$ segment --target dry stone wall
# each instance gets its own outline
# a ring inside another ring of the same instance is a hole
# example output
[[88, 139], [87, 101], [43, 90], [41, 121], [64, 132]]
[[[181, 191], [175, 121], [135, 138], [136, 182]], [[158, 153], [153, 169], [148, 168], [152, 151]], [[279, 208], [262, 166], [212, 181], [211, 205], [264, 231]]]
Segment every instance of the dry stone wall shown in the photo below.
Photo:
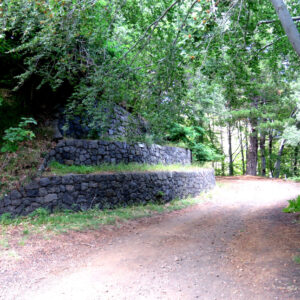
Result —
[[176, 147], [171, 147], [155, 145], [137, 144], [129, 144], [125, 142], [111, 142], [95, 140], [77, 140], [62, 140], [57, 145], [50, 153], [49, 157], [47, 159], [45, 164], [52, 160], [55, 160], [63, 164], [88, 165], [96, 165], [104, 163], [127, 163], [134, 162], [139, 163], [156, 164], [160, 163], [165, 164], [182, 164], [186, 165], [191, 163], [191, 151], [187, 149]]
[[195, 172], [158, 172], [136, 173], [104, 174], [77, 175], [57, 176], [38, 178], [33, 181], [25, 187], [18, 190], [14, 190], [0, 200], [0, 215], [4, 213], [10, 213], [13, 215], [26, 215], [41, 207], [52, 211], [56, 208], [78, 210], [85, 210], [96, 206], [101, 209], [142, 203], [144, 204], [150, 201], [159, 201], [166, 202], [176, 198], [185, 198], [189, 196], [195, 197], [203, 191], [213, 188], [215, 184], [215, 178], [213, 169], [202, 169]]
[[[72, 120], [66, 121], [66, 118], [64, 116], [64, 110], [60, 108], [60, 113], [58, 114], [55, 126], [60, 131], [59, 135], [79, 139], [86, 138], [91, 136], [91, 132], [93, 132], [93, 136], [97, 136], [99, 138], [107, 138], [107, 137], [116, 139], [119, 138], [125, 138], [129, 139], [137, 136], [146, 134], [149, 130], [146, 122], [139, 117], [133, 115], [119, 105], [114, 105], [113, 107], [105, 106], [103, 102], [102, 113], [99, 111], [102, 116], [98, 121], [95, 121], [97, 130], [92, 130], [88, 125], [84, 125], [86, 117], [82, 116], [75, 116]], [[68, 126], [68, 128], [65, 132], [63, 129], [67, 122]]]

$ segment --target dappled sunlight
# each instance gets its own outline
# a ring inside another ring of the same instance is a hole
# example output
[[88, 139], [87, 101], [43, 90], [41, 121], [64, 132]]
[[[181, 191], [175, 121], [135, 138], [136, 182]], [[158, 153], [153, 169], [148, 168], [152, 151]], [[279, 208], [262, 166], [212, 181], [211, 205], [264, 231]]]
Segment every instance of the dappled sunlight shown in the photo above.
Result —
[[64, 248], [55, 246], [57, 241], [50, 242], [56, 250], [56, 260], [62, 264], [58, 272], [56, 267], [40, 282], [30, 289], [23, 286], [18, 288], [24, 299], [191, 299], [197, 296], [201, 299], [259, 299], [262, 294], [268, 299], [282, 298], [283, 293], [299, 294], [294, 281], [300, 279], [292, 259], [300, 247], [298, 230], [293, 223], [293, 215], [281, 212], [287, 200], [298, 195], [300, 185], [283, 181], [263, 180], [219, 180], [216, 188], [200, 197], [203, 201], [185, 209], [134, 221], [127, 222], [104, 232], [105, 241], [93, 231], [82, 232], [64, 236]]
[[234, 181], [231, 185], [230, 180], [219, 180], [219, 184], [212, 193], [212, 198], [213, 202], [224, 207], [229, 209], [234, 207], [234, 208], [243, 210], [247, 208], [251, 210], [264, 210], [269, 208], [287, 205], [287, 201], [296, 198], [300, 193], [300, 185], [292, 182], [286, 182], [278, 180], [277, 181], [265, 179], [266, 180], [240, 180]]

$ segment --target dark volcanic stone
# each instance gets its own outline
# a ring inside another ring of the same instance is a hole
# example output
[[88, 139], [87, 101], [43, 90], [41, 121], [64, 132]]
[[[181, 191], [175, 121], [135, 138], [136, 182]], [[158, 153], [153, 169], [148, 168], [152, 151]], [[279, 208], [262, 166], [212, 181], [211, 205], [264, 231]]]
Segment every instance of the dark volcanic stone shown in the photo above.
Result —
[[16, 190], [13, 190], [10, 194], [10, 198], [13, 199], [20, 199], [22, 196], [20, 192]]
[[30, 190], [26, 190], [26, 193], [27, 197], [35, 197], [39, 196], [39, 190], [37, 189], [28, 189]]
[[58, 198], [57, 194], [48, 194], [48, 195], [44, 197], [44, 202], [47, 203], [57, 200]]
[[49, 178], [41, 178], [39, 182], [39, 184], [43, 187], [44, 187], [48, 186], [51, 182]]

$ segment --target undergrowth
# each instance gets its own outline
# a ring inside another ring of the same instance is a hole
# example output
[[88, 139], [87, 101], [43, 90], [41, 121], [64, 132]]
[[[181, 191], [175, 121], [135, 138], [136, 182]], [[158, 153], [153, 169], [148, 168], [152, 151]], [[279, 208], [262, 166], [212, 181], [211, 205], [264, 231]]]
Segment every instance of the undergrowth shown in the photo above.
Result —
[[22, 226], [27, 235], [32, 232], [48, 231], [56, 233], [66, 232], [70, 230], [74, 230], [95, 229], [102, 225], [115, 224], [120, 221], [130, 220], [150, 216], [154, 214], [173, 211], [182, 209], [194, 204], [199, 203], [203, 200], [203, 196], [195, 198], [190, 198], [182, 200], [177, 199], [165, 204], [153, 203], [149, 203], [145, 205], [137, 205], [126, 207], [121, 207], [113, 209], [99, 210], [97, 207], [86, 211], [76, 212], [69, 210], [59, 211], [51, 213], [45, 209], [40, 208], [27, 216], [13, 218], [7, 213], [0, 216], [0, 229], [2, 226], [2, 232], [5, 232], [5, 230], [15, 226]]
[[0, 197], [5, 193], [13, 189], [18, 188], [24, 184], [28, 183], [35, 175], [39, 166], [40, 166], [43, 161], [44, 157], [48, 152], [51, 147], [55, 145], [51, 141], [51, 129], [47, 128], [37, 128], [35, 131], [36, 138], [31, 141], [26, 141], [21, 143], [17, 151], [12, 153], [0, 153]]
[[300, 177], [291, 177], [288, 179], [295, 181], [296, 182], [300, 182]]
[[126, 163], [112, 164], [103, 164], [96, 166], [86, 166], [82, 165], [78, 166], [74, 165], [69, 166], [61, 164], [55, 161], [50, 163], [49, 169], [51, 174], [62, 175], [71, 173], [80, 174], [85, 174], [107, 172], [114, 172], [118, 173], [123, 172], [136, 172], [159, 171], [196, 171], [200, 168], [200, 164], [186, 165], [182, 165], [178, 164], [168, 165], [158, 164], [154, 165], [133, 163], [125, 164]]
[[289, 213], [293, 213], [300, 212], [300, 196], [297, 197], [297, 198], [293, 200], [288, 200], [289, 204], [285, 209], [284, 207], [283, 212]]
[[294, 259], [293, 259], [295, 263], [300, 264], [300, 256], [295, 256]]

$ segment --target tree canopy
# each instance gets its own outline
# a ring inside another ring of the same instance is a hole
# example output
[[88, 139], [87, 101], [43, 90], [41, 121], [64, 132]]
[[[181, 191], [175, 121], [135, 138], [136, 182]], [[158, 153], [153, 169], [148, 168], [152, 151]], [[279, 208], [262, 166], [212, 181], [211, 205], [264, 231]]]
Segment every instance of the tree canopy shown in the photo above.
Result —
[[[204, 0], [183, 1], [125, 0], [106, 1], [102, 0], [13, 0], [2, 2], [0, 10], [1, 27], [0, 32], [0, 82], [3, 88], [14, 89], [22, 113], [38, 115], [45, 106], [52, 107], [58, 104], [64, 105], [68, 116], [85, 114], [90, 126], [96, 126], [104, 106], [120, 105], [132, 113], [139, 115], [148, 122], [152, 132], [151, 141], [163, 143], [181, 143], [193, 149], [195, 159], [202, 161], [219, 161], [215, 167], [223, 174], [227, 163], [230, 174], [241, 173], [278, 176], [287, 173], [286, 161], [290, 160], [294, 170], [298, 160], [297, 151], [300, 139], [298, 130], [299, 116], [299, 34], [300, 8], [297, 0], [279, 1], [258, 1], [235, 0], [230, 1]], [[289, 171], [289, 176], [295, 175], [293, 171]]]

